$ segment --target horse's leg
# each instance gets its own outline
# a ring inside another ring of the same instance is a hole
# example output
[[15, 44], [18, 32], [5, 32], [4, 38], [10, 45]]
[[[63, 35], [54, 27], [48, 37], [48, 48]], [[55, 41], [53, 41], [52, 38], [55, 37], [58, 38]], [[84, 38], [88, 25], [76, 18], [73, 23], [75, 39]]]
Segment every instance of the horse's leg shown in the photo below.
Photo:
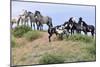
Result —
[[17, 22], [17, 26], [19, 26], [19, 22]]
[[23, 18], [21, 21], [21, 25], [23, 25]]
[[41, 25], [39, 25], [39, 29], [41, 32]]
[[71, 36], [72, 34], [72, 28], [71, 30]]
[[28, 26], [29, 26], [27, 21], [26, 24]]
[[38, 22], [36, 22], [37, 28], [37, 30], [39, 30], [39, 26]]
[[87, 35], [87, 31], [84, 31], [85, 35]]
[[94, 31], [91, 31], [91, 34], [93, 38], [94, 36]]
[[39, 25], [37, 25], [37, 30], [39, 30]]
[[37, 30], [39, 30], [39, 25], [37, 23]]
[[24, 25], [28, 26], [27, 25], [26, 20], [25, 22], [24, 20]]
[[72, 31], [72, 34], [74, 34], [74, 28]]
[[63, 32], [61, 35], [61, 40], [63, 40]]
[[[34, 31], [35, 29], [35, 23], [33, 23]], [[32, 23], [31, 22], [31, 24], [32, 24]], [[31, 27], [32, 29], [32, 26]]]
[[81, 34], [81, 31], [79, 29], [79, 34]]
[[32, 30], [32, 21], [30, 22], [31, 28]]
[[39, 23], [40, 29], [41, 30], [43, 30], [43, 26], [41, 22]]
[[43, 24], [42, 26], [42, 31], [43, 29]]
[[49, 42], [51, 42], [51, 38], [52, 34], [51, 32], [49, 35]]
[[25, 20], [24, 25], [28, 26], [27, 25], [27, 22]]
[[40, 32], [42, 29], [42, 25], [40, 24], [39, 26], [40, 30], [39, 28]]
[[69, 34], [69, 30], [65, 30], [67, 31], [65, 33], [67, 38], [68, 38], [70, 33]]

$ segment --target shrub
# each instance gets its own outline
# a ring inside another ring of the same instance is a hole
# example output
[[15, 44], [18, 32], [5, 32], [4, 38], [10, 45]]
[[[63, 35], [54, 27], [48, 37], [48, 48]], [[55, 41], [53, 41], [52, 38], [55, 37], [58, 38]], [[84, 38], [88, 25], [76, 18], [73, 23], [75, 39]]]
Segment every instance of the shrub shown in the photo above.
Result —
[[45, 54], [41, 57], [40, 62], [40, 64], [53, 64], [60, 63], [64, 63], [64, 57], [59, 55], [51, 54]]
[[17, 46], [16, 43], [15, 37], [13, 35], [11, 38], [11, 47], [13, 48]]
[[94, 43], [90, 45], [91, 46], [87, 48], [87, 51], [92, 55], [96, 55], [96, 43], [94, 41]]
[[27, 40], [31, 41], [36, 39], [40, 37], [41, 35], [39, 31], [31, 31], [27, 32], [27, 33], [23, 35]]
[[31, 27], [23, 25], [21, 26], [15, 27], [15, 29], [13, 31], [14, 36], [17, 37], [22, 37], [24, 33], [28, 33], [27, 32], [32, 30]]
[[94, 41], [93, 40], [93, 38], [89, 36], [85, 35], [80, 35], [82, 34], [78, 35], [80, 34], [76, 35], [72, 35], [68, 37], [64, 38], [67, 40], [80, 41], [87, 43]]

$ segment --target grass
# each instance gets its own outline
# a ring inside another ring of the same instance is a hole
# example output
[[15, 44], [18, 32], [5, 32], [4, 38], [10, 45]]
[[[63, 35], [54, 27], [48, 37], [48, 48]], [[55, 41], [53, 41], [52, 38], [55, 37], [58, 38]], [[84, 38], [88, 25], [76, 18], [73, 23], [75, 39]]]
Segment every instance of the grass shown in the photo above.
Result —
[[39, 64], [55, 64], [60, 63], [64, 63], [64, 57], [60, 55], [54, 54], [44, 54], [41, 58], [39, 62], [41, 63]]
[[[69, 38], [65, 37], [64, 40], [60, 41], [52, 41], [51, 43], [47, 42], [46, 43], [44, 40], [40, 40], [41, 39], [42, 39], [41, 35], [44, 33], [45, 34], [48, 32], [43, 33], [39, 31], [30, 31], [26, 33], [21, 37], [26, 37], [21, 39], [24, 39], [19, 41], [23, 42], [22, 41], [24, 42], [24, 40], [26, 44], [27, 43], [26, 45], [21, 45], [24, 47], [13, 49], [15, 59], [14, 61], [18, 62], [17, 64], [28, 64], [26, 65], [31, 64], [54, 64], [61, 63], [74, 62], [91, 61], [95, 61], [96, 59], [96, 46], [95, 39], [92, 38], [92, 37], [84, 35], [74, 35], [67, 37]], [[40, 38], [40, 39], [38, 40], [42, 42], [40, 42], [36, 41], [33, 40], [37, 39]], [[15, 38], [15, 42], [16, 40], [18, 38]], [[41, 41], [44, 41], [45, 42], [43, 42]], [[13, 63], [15, 64], [17, 63]], [[20, 52], [17, 52], [18, 51]]]
[[[60, 45], [62, 45], [62, 47], [60, 47], [60, 50], [58, 48], [54, 48], [57, 49], [56, 51], [52, 51], [52, 52], [50, 52], [49, 54], [43, 54], [43, 56], [41, 57], [41, 59], [40, 59], [40, 64], [55, 64], [55, 63], [67, 63], [67, 62], [82, 62], [82, 61], [95, 61], [96, 60], [96, 50], [95, 50], [96, 48], [95, 48], [95, 44], [92, 44], [92, 43], [76, 42], [75, 44], [72, 45], [72, 44], [70, 44], [69, 45], [65, 43], [65, 44], [63, 44], [63, 45], [61, 44]], [[64, 47], [63, 45], [65, 45]], [[69, 46], [71, 46], [69, 47]]]
[[30, 31], [23, 35], [23, 38], [24, 36], [27, 40], [31, 41], [36, 39], [40, 37], [41, 37], [41, 33], [38, 31]]
[[66, 37], [65, 36], [66, 41], [70, 40], [75, 41], [79, 41], [83, 42], [88, 43], [92, 42], [94, 40], [91, 36], [79, 34], [75, 34], [77, 35], [73, 35]]
[[[69, 38], [65, 38], [65, 41], [68, 41], [66, 42], [71, 41], [72, 43], [67, 44], [63, 42], [63, 43], [59, 45], [62, 45], [63, 48], [59, 48], [61, 49], [55, 52], [54, 51], [49, 54], [44, 54], [43, 57], [41, 57], [40, 62], [42, 58], [42, 63], [41, 61], [42, 64], [46, 64], [53, 63], [51, 64], [60, 63], [64, 62], [62, 63], [69, 62], [78, 62], [82, 61], [80, 62], [85, 61], [95, 61], [96, 59], [96, 46], [95, 39], [92, 38], [92, 37], [84, 35], [73, 35], [71, 36], [67, 37]], [[56, 56], [56, 60], [55, 58]], [[63, 46], [64, 45], [66, 46]], [[71, 47], [68, 47], [69, 46]]]
[[17, 47], [17, 45], [16, 40], [14, 36], [12, 36], [11, 39], [11, 47], [13, 48]]
[[31, 27], [23, 25], [21, 26], [16, 27], [12, 30], [14, 31], [12, 32], [15, 37], [22, 37], [26, 32], [27, 34], [27, 32], [32, 30]]

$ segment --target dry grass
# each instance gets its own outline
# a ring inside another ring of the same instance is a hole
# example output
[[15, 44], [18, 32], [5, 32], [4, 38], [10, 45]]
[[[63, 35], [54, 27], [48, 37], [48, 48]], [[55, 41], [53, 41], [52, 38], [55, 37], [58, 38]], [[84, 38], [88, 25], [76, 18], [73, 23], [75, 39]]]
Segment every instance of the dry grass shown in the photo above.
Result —
[[90, 43], [76, 42], [75, 40], [75, 42], [70, 40], [68, 41], [65, 40], [61, 41], [57, 41], [55, 37], [55, 35], [53, 35], [52, 40], [54, 40], [50, 43], [49, 44], [48, 39], [47, 35], [48, 36], [47, 32], [42, 32], [43, 36], [42, 34], [42, 37], [31, 42], [29, 42], [23, 38], [21, 39], [17, 39], [17, 43], [21, 43], [19, 44], [23, 46], [19, 48], [12, 48], [12, 55], [13, 65], [22, 65], [26, 64], [24, 65], [28, 64], [26, 65], [35, 64], [40, 64], [39, 62], [42, 56], [47, 53], [50, 54], [57, 54], [61, 55], [65, 58], [65, 62], [69, 62], [84, 61], [90, 61], [95, 60], [95, 56], [91, 56], [87, 51], [85, 48], [87, 47], [87, 48], [91, 46], [88, 46], [92, 44]]

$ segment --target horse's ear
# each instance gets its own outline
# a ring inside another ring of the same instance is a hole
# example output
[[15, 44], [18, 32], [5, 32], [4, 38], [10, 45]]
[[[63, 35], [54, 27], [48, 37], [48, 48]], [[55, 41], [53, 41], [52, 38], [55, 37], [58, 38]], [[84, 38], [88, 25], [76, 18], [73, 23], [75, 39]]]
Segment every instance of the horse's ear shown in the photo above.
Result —
[[79, 20], [82, 20], [84, 18], [80, 17]]

